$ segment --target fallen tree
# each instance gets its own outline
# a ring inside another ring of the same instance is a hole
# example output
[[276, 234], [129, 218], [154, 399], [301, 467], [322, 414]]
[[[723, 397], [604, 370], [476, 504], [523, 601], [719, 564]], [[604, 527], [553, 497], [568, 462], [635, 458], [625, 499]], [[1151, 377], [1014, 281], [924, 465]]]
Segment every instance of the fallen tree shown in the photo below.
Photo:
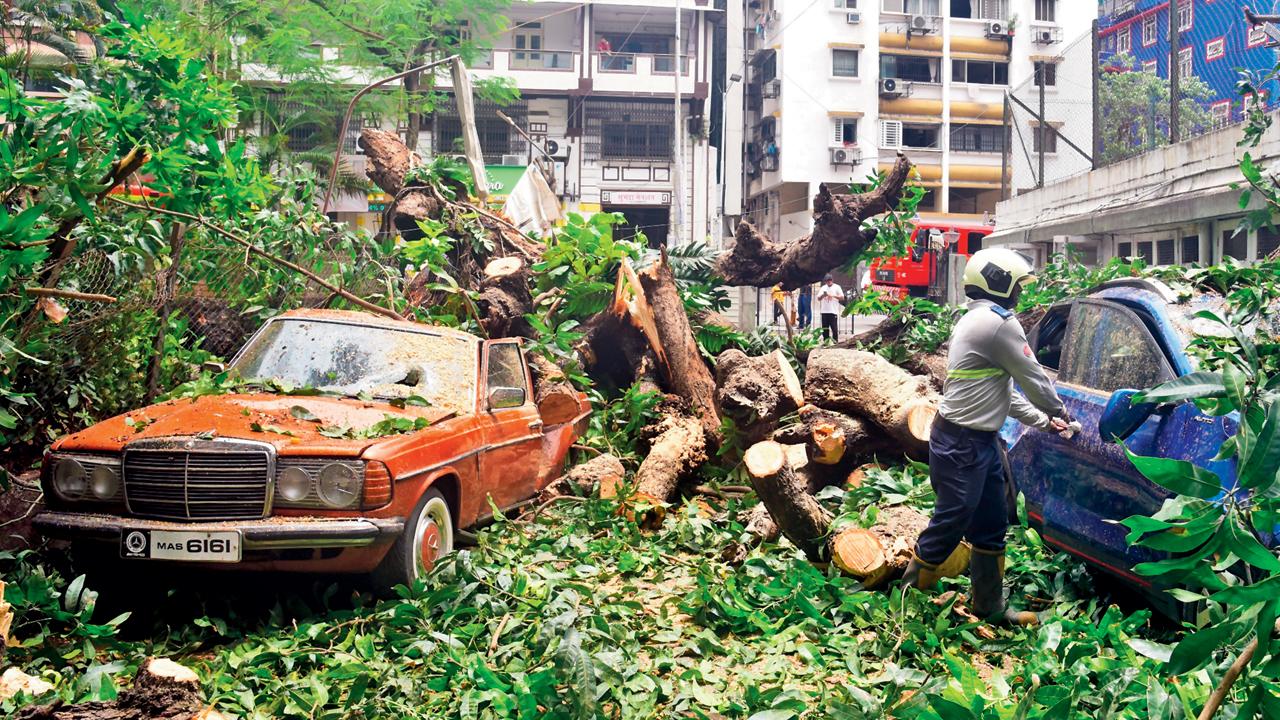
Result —
[[750, 443], [762, 439], [774, 431], [782, 417], [798, 410], [804, 403], [802, 386], [794, 370], [780, 349], [763, 356], [752, 357], [737, 349], [727, 349], [716, 358], [716, 400], [722, 413], [733, 421], [744, 434], [744, 441]]
[[90, 702], [68, 705], [59, 701], [49, 705], [27, 707], [17, 714], [16, 720], [220, 720], [223, 716], [202, 700], [198, 676], [190, 669], [164, 658], [151, 658], [139, 669], [131, 687], [121, 692], [115, 700]]
[[929, 434], [940, 398], [927, 379], [911, 374], [873, 353], [846, 349], [821, 349], [810, 353], [806, 375], [805, 396], [810, 402], [822, 408], [855, 414], [872, 420], [891, 437], [902, 444], [905, 452], [917, 458], [926, 456]]

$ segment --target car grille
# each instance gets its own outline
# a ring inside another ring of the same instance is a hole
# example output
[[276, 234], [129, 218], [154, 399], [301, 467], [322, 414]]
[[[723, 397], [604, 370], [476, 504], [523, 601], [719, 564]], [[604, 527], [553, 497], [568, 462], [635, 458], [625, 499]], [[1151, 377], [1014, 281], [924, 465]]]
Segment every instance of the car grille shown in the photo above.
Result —
[[234, 441], [200, 441], [179, 439], [133, 443], [127, 447], [123, 459], [123, 477], [126, 501], [129, 510], [133, 515], [178, 520], [260, 519], [267, 515], [274, 476], [274, 454], [269, 445]]

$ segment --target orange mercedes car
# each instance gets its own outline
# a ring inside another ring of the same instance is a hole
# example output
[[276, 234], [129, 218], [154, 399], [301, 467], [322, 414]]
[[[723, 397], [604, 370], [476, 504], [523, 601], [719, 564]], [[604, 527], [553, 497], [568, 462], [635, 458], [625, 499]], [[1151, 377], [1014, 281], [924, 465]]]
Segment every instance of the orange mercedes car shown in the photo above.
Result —
[[380, 589], [414, 581], [496, 509], [511, 510], [532, 498], [558, 474], [590, 411], [585, 395], [578, 394], [580, 412], [569, 422], [546, 427], [533, 401], [528, 364], [518, 340], [483, 340], [460, 331], [354, 312], [301, 309], [267, 321], [233, 360], [229, 369], [246, 382], [239, 392], [170, 400], [118, 416], [56, 441], [47, 455], [42, 480], [48, 507], [35, 518], [36, 527], [49, 537], [116, 547], [123, 560], [229, 565], [256, 570], [370, 573]]

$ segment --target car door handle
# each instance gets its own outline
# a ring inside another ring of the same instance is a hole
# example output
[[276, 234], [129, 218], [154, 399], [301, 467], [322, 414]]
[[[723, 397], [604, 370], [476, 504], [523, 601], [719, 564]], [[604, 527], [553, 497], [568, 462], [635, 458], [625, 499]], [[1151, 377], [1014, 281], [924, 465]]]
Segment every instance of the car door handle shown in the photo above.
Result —
[[540, 430], [543, 426], [543, 422], [540, 420], [535, 420], [528, 423], [528, 427], [532, 430]]

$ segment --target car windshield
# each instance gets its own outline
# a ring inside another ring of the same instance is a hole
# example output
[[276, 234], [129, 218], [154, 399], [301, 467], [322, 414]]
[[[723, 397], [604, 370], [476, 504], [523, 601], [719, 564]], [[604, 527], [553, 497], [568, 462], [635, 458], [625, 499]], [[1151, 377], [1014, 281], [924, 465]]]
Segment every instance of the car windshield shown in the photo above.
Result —
[[245, 347], [233, 366], [243, 379], [267, 380], [354, 397], [364, 395], [385, 399], [421, 397], [433, 406], [460, 412], [468, 411], [473, 405], [477, 350], [474, 342], [468, 339], [401, 329], [301, 319], [280, 319], [272, 322]]

